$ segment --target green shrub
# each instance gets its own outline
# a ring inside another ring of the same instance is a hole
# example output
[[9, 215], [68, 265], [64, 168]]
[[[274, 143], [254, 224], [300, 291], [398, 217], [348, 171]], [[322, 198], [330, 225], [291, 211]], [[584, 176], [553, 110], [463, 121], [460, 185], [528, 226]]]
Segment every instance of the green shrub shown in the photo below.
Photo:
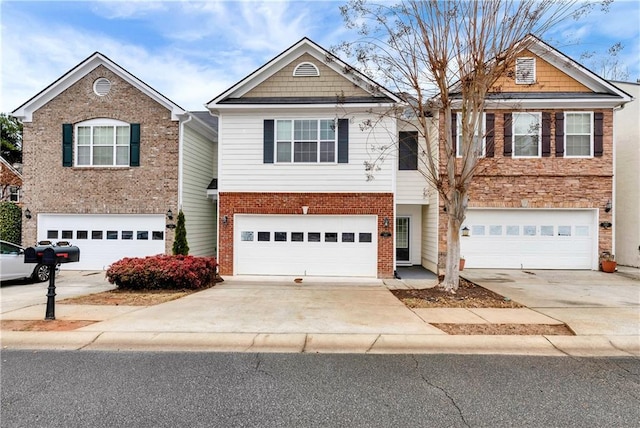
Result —
[[175, 231], [175, 237], [172, 250], [174, 255], [188, 255], [189, 251], [189, 247], [187, 242], [185, 222], [185, 218], [182, 210], [180, 210], [177, 219], [177, 223]]
[[177, 255], [158, 255], [142, 258], [124, 258], [112, 264], [105, 274], [110, 283], [115, 283], [119, 289], [138, 290], [167, 289], [197, 289], [207, 287], [216, 280], [217, 263], [214, 257], [201, 257]]
[[22, 240], [21, 232], [22, 222], [22, 209], [14, 203], [6, 201], [4, 202], [0, 202], [0, 239], [20, 245]]

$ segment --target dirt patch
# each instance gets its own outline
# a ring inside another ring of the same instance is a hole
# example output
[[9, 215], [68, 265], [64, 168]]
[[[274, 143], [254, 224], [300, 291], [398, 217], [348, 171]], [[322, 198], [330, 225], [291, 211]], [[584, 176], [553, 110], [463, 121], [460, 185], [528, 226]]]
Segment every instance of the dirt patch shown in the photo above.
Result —
[[569, 335], [573, 336], [575, 334], [565, 325], [520, 324], [442, 324], [438, 323], [432, 325], [450, 335]]
[[459, 287], [455, 294], [448, 293], [442, 287], [438, 286], [422, 289], [392, 290], [390, 291], [407, 306], [411, 308], [522, 308], [524, 306], [505, 297], [484, 288], [474, 283], [461, 278]]
[[68, 331], [90, 325], [97, 321], [79, 320], [2, 320], [0, 323], [0, 330], [19, 331]]
[[75, 297], [62, 300], [56, 303], [64, 304], [87, 305], [102, 305], [147, 306], [151, 306], [180, 298], [201, 290], [152, 290], [140, 291], [118, 290], [111, 290], [104, 292], [82, 296]]

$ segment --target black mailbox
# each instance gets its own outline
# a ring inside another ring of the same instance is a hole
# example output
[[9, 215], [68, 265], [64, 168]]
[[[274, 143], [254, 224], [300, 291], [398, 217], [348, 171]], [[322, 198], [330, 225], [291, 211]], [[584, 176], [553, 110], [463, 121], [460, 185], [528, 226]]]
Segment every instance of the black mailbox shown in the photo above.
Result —
[[78, 247], [74, 246], [39, 246], [35, 247], [30, 247], [25, 249], [24, 256], [24, 263], [39, 263], [47, 265], [55, 265], [59, 263], [63, 263], [78, 262], [80, 258], [80, 251]]

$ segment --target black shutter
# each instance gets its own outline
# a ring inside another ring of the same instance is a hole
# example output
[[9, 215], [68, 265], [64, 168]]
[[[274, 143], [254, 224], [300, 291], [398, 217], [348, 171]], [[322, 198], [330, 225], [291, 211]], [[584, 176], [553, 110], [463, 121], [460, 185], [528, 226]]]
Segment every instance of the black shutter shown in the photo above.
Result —
[[551, 147], [550, 135], [551, 133], [551, 114], [548, 112], [543, 112], [542, 115], [542, 157], [550, 157]]
[[512, 157], [512, 147], [513, 143], [512, 138], [512, 113], [504, 113], [504, 148], [503, 155], [506, 157]]
[[603, 112], [595, 112], [594, 115], [594, 157], [601, 157], [603, 154]]
[[495, 145], [495, 130], [494, 132], [495, 124], [495, 114], [491, 113], [486, 113], [486, 134], [485, 138], [486, 150], [486, 157], [494, 157]]
[[263, 163], [274, 163], [274, 147], [275, 133], [274, 120], [264, 120], [263, 141]]
[[129, 166], [136, 167], [140, 166], [140, 124], [132, 123], [130, 126], [130, 161]]
[[399, 157], [398, 170], [418, 170], [418, 132], [414, 131], [399, 132]]
[[458, 156], [457, 150], [458, 124], [457, 117], [457, 113], [452, 111], [451, 116], [451, 130], [452, 144], [452, 148], [454, 156]]
[[338, 119], [338, 146], [337, 151], [338, 159], [338, 163], [348, 163], [349, 157], [349, 119]]
[[555, 112], [555, 153], [556, 157], [564, 157], [564, 112]]
[[73, 124], [63, 124], [62, 127], [62, 167], [73, 167]]

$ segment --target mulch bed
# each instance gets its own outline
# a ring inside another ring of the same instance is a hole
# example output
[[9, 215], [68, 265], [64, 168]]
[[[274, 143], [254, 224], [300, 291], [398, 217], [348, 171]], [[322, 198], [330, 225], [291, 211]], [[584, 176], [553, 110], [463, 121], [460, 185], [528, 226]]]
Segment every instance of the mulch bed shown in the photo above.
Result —
[[448, 324], [434, 323], [433, 326], [451, 335], [569, 335], [573, 336], [574, 332], [565, 325], [550, 325], [528, 324]]

